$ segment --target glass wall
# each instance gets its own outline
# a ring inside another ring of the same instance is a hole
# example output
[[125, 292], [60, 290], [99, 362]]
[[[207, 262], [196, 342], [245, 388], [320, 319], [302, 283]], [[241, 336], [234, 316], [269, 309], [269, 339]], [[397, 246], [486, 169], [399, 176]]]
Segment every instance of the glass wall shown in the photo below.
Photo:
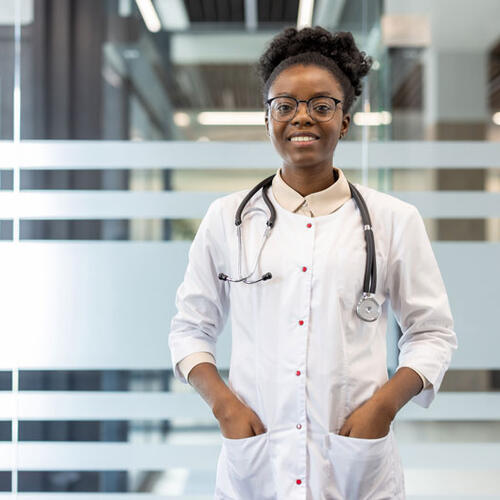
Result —
[[[108, 0], [97, 2], [59, 2], [26, 0], [21, 2], [22, 43], [21, 74], [22, 105], [21, 138], [28, 139], [226, 140], [267, 140], [258, 116], [248, 118], [248, 125], [207, 125], [202, 112], [262, 111], [254, 65], [265, 46], [277, 31], [297, 21], [298, 2], [257, 2], [250, 15], [243, 1], [157, 1], [150, 22], [159, 23], [149, 30], [134, 0]], [[353, 110], [354, 125], [347, 140], [362, 139], [364, 120], [373, 125], [368, 128], [368, 140], [495, 140], [498, 136], [498, 51], [498, 29], [487, 3], [468, 17], [466, 4], [451, 14], [444, 2], [428, 3], [354, 0], [350, 2], [326, 1], [315, 3], [313, 22], [333, 31], [351, 31], [360, 47], [375, 59], [364, 94]], [[12, 84], [14, 71], [12, 9], [3, 6], [2, 138], [12, 138]], [[363, 104], [368, 112], [384, 114], [355, 118]]]
[[[175, 294], [184, 274], [189, 246], [210, 202], [223, 194], [250, 188], [281, 165], [266, 136], [256, 63], [271, 38], [285, 27], [298, 24], [299, 0], [3, 0], [0, 4], [0, 262], [3, 346], [0, 356], [0, 494], [4, 493], [77, 492], [143, 492], [185, 499], [212, 499], [221, 432], [208, 407], [194, 389], [173, 379], [167, 341]], [[408, 498], [477, 497], [498, 494], [489, 453], [500, 453], [500, 368], [495, 301], [500, 270], [500, 32], [497, 1], [315, 0], [311, 22], [333, 31], [351, 31], [359, 48], [375, 59], [361, 95], [353, 106], [351, 127], [333, 162], [352, 180], [413, 203], [423, 215], [448, 291], [460, 347], [433, 406], [424, 412], [410, 402], [398, 415], [396, 428], [404, 459]], [[231, 346], [230, 321], [220, 336], [218, 370], [227, 381]], [[388, 333], [388, 370], [391, 375], [397, 364], [399, 327], [393, 320]], [[436, 448], [446, 463], [438, 463]]]

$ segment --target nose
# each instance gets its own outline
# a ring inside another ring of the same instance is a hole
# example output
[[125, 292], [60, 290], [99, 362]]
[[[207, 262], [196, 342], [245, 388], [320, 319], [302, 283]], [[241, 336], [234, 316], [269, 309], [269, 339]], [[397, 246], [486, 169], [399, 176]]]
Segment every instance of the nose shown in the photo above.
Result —
[[312, 120], [308, 113], [307, 104], [306, 102], [300, 102], [299, 101], [297, 110], [292, 122], [294, 124], [310, 123], [313, 121]]

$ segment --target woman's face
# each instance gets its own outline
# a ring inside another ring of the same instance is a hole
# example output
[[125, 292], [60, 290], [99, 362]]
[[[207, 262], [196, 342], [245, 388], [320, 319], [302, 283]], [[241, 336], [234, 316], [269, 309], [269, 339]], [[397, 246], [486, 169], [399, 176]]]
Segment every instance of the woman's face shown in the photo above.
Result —
[[[306, 103], [300, 103], [295, 116], [288, 122], [275, 121], [270, 115], [270, 111], [266, 112], [265, 125], [272, 143], [284, 161], [285, 166], [302, 167], [324, 163], [331, 168], [335, 148], [340, 136], [347, 132], [350, 121], [350, 114], [344, 116], [342, 108], [344, 96], [340, 85], [331, 72], [326, 69], [316, 65], [307, 65], [297, 64], [283, 70], [273, 82], [269, 90], [268, 99], [281, 95], [286, 95], [294, 97], [299, 100], [306, 100], [316, 95], [324, 95], [334, 97], [342, 101], [337, 105], [333, 118], [325, 122], [316, 122], [308, 115]], [[318, 138], [309, 144], [290, 141], [291, 136], [299, 132], [310, 132]]]

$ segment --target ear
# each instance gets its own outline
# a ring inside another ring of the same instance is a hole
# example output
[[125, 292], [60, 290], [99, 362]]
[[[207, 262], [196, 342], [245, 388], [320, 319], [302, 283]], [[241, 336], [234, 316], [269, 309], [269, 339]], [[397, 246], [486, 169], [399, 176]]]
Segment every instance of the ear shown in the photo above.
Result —
[[351, 115], [349, 113], [345, 115], [344, 114], [342, 121], [341, 130], [341, 134], [344, 138], [348, 131], [351, 119]]
[[265, 120], [266, 133], [269, 137], [269, 122], [267, 114], [267, 113], [266, 111]]

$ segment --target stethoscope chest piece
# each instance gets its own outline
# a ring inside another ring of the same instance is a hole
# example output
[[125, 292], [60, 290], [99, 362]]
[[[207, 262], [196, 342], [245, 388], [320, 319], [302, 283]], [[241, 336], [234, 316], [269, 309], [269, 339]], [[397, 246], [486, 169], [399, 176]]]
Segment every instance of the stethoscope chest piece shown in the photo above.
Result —
[[381, 307], [380, 305], [373, 296], [373, 294], [364, 292], [362, 296], [357, 305], [356, 310], [358, 316], [362, 319], [369, 322], [374, 321], [380, 316], [381, 312]]

